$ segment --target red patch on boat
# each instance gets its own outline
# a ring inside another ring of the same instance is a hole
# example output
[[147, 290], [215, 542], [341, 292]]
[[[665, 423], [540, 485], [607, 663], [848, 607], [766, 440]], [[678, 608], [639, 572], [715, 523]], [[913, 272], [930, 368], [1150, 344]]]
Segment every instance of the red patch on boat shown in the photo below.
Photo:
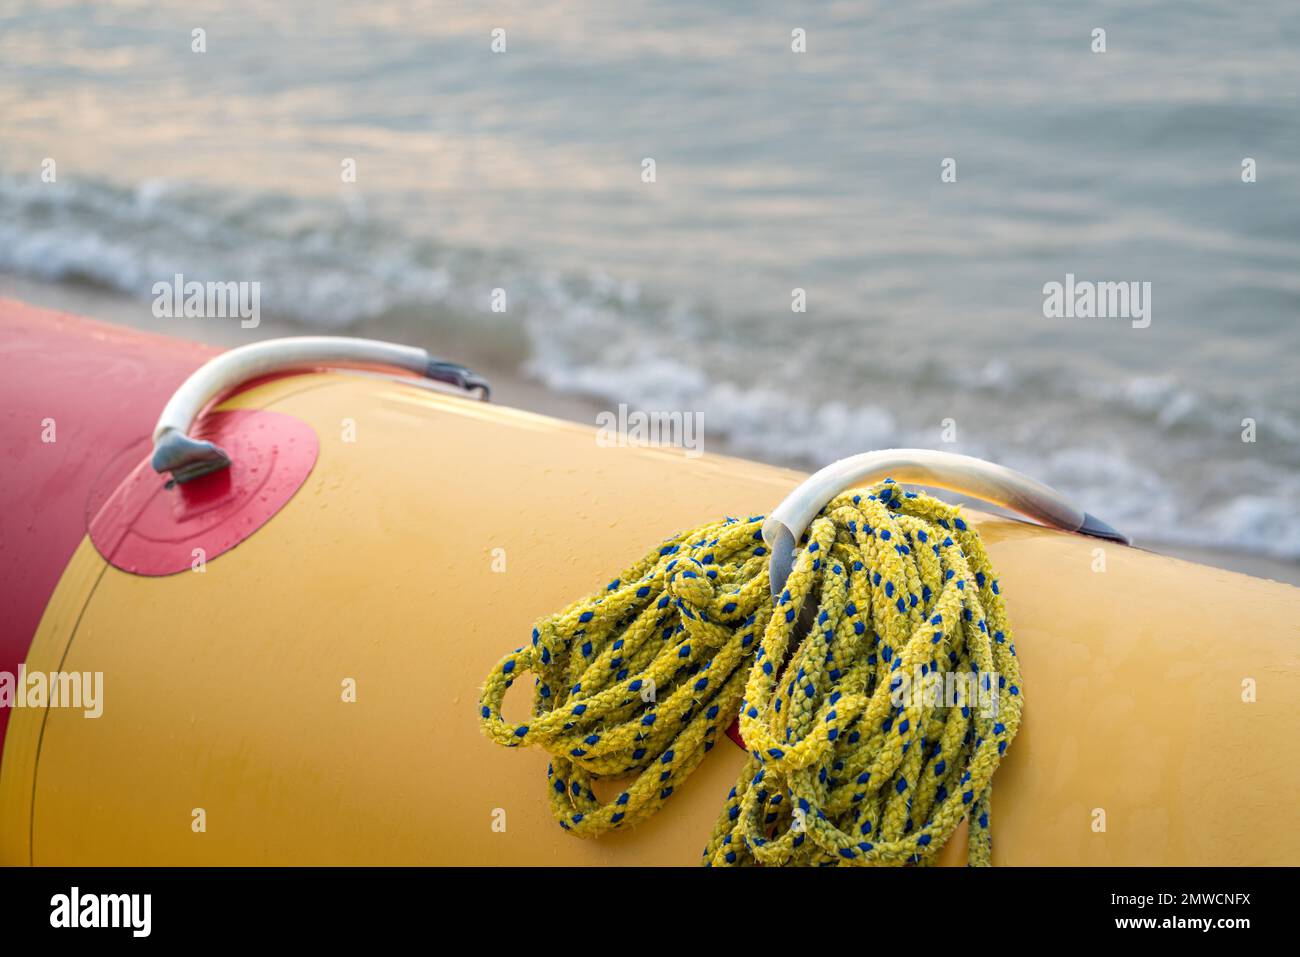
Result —
[[155, 473], [148, 461], [149, 443], [144, 443], [144, 456], [126, 478], [113, 488], [97, 488], [91, 493], [89, 535], [98, 552], [116, 568], [141, 576], [163, 576], [191, 570], [197, 560], [210, 561], [250, 537], [286, 505], [312, 472], [320, 449], [317, 437], [310, 425], [289, 415], [263, 410], [235, 410], [205, 414], [191, 434], [194, 438], [210, 440], [227, 452], [232, 460], [229, 467], [182, 484], [170, 484], [167, 476]]

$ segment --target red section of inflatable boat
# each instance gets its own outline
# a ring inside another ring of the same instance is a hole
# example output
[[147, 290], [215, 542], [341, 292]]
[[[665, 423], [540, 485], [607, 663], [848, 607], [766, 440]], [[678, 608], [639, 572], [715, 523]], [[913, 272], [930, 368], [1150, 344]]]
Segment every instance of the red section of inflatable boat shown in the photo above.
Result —
[[[165, 402], [187, 376], [216, 352], [211, 346], [161, 337], [0, 299], [0, 448], [6, 477], [0, 485], [0, 621], [0, 671], [14, 672], [24, 659], [44, 609], [73, 552], [87, 532], [92, 489], [116, 487], [148, 453], [153, 425]], [[0, 754], [9, 717], [8, 708], [0, 708]]]

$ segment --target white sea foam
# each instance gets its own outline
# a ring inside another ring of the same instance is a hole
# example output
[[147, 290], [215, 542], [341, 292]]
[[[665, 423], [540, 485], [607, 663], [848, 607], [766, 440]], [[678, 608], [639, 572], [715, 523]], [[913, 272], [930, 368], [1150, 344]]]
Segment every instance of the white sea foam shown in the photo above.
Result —
[[[1002, 461], [1061, 489], [1090, 511], [1144, 541], [1231, 548], [1293, 559], [1300, 557], [1300, 430], [1286, 396], [1249, 380], [1199, 380], [1174, 369], [1132, 375], [1087, 357], [990, 345], [988, 358], [899, 339], [888, 324], [822, 316], [806, 319], [730, 313], [599, 271], [580, 275], [541, 269], [523, 255], [440, 245], [370, 213], [364, 203], [304, 201], [230, 194], [159, 180], [125, 190], [89, 181], [68, 182], [53, 191], [30, 179], [0, 176], [0, 269], [48, 280], [89, 282], [145, 300], [153, 283], [179, 272], [197, 280], [260, 280], [263, 312], [320, 328], [406, 335], [413, 316], [493, 342], [491, 330], [526, 337], [527, 372], [551, 388], [643, 409], [702, 412], [706, 447], [808, 468], [866, 449], [908, 445], [945, 448]], [[495, 286], [510, 290], [507, 316], [492, 314], [487, 299]], [[1257, 419], [1259, 441], [1240, 442], [1241, 418]], [[946, 417], [956, 421], [957, 442], [944, 445], [939, 432]]]

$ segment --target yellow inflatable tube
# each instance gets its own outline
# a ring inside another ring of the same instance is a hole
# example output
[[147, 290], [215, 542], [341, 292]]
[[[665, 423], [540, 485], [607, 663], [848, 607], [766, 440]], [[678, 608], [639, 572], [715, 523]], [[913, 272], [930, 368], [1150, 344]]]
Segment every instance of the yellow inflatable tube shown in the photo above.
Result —
[[[565, 834], [549, 816], [543, 752], [497, 748], [480, 734], [475, 706], [478, 684], [503, 651], [526, 642], [533, 620], [596, 588], [670, 532], [730, 514], [765, 514], [803, 479], [799, 473], [716, 456], [690, 458], [674, 450], [598, 448], [590, 429], [372, 376], [314, 374], [275, 379], [240, 394], [222, 409], [269, 409], [309, 423], [320, 443], [317, 461], [305, 483], [261, 529], [199, 571], [149, 577], [110, 566], [87, 538], [78, 548], [49, 602], [26, 660], [27, 671], [103, 672], [105, 707], [97, 719], [71, 709], [14, 709], [0, 767], [0, 864], [695, 864], [745, 755], [725, 738], [658, 816], [632, 831], [589, 842]], [[1244, 865], [1300, 863], [1300, 590], [1076, 535], [971, 513], [998, 569], [1030, 695], [1022, 729], [997, 776], [994, 862], [999, 864]], [[944, 862], [964, 861], [961, 833], [944, 851]], [[525, 714], [529, 689], [519, 687], [506, 705]]]

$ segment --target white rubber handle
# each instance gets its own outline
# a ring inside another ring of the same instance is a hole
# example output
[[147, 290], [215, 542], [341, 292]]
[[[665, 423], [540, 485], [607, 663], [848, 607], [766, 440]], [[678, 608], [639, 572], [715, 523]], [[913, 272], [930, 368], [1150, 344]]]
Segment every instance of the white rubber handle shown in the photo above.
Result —
[[1060, 492], [1014, 470], [973, 457], [924, 449], [889, 449], [860, 454], [834, 462], [810, 476], [767, 516], [762, 529], [763, 539], [771, 551], [770, 573], [773, 595], [781, 591], [792, 567], [794, 550], [811, 521], [837, 494], [851, 487], [870, 484], [885, 479], [949, 490], [991, 502], [1051, 527], [1129, 544], [1129, 538], [1070, 503]]
[[268, 340], [241, 346], [215, 357], [191, 374], [167, 402], [153, 431], [154, 449], [152, 464], [157, 472], [171, 472], [176, 481], [182, 482], [228, 466], [229, 457], [212, 443], [190, 438], [187, 431], [202, 410], [212, 401], [255, 378], [274, 373], [331, 368], [399, 369], [479, 393], [483, 399], [489, 395], [489, 383], [465, 367], [430, 356], [424, 349], [382, 341], [345, 337], [308, 336]]

